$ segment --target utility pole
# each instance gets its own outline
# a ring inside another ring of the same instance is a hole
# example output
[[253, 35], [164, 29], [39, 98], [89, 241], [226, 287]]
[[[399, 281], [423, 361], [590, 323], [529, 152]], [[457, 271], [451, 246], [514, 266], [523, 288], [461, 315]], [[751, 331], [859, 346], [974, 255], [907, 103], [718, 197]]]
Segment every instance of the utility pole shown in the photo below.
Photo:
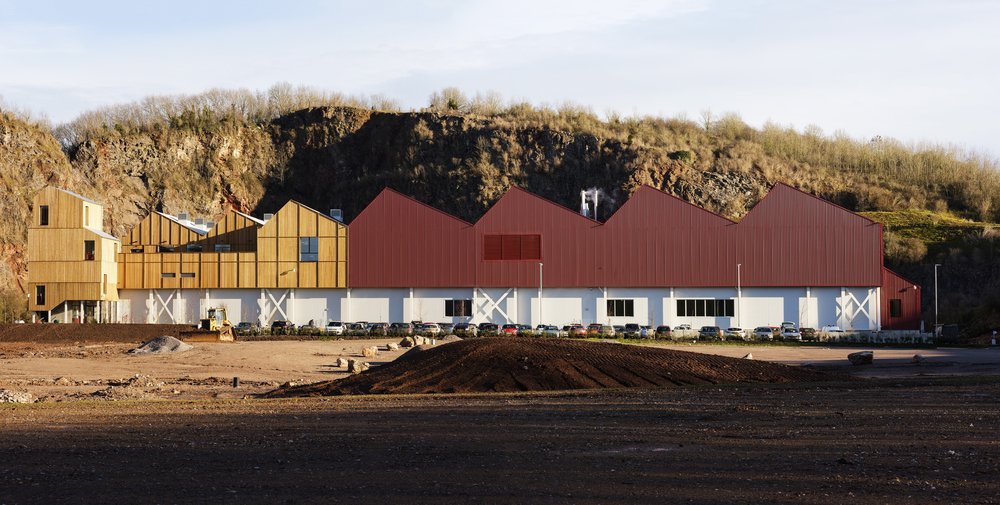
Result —
[[543, 311], [543, 301], [542, 297], [543, 293], [543, 262], [538, 262], [539, 270], [539, 292], [538, 296], [539, 304], [539, 312], [538, 310], [539, 318], [539, 324], [544, 324]]
[[742, 328], [742, 305], [741, 276], [741, 263], [737, 265], [737, 305], [736, 309], [737, 319], [737, 327]]

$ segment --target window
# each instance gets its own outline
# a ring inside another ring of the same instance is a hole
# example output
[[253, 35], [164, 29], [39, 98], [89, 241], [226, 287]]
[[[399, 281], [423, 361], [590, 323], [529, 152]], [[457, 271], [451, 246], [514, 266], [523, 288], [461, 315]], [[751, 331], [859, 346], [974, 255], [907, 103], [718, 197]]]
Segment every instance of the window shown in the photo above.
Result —
[[173, 246], [163, 245], [161, 245], [157, 247], [157, 251], [161, 253], [171, 253], [176, 251], [176, 248]]
[[103, 274], [102, 292], [103, 294], [107, 294], [108, 282], [107, 278], [107, 274]]
[[299, 257], [299, 261], [306, 262], [314, 262], [318, 261], [318, 237], [300, 237]]
[[45, 286], [41, 285], [36, 286], [36, 291], [35, 295], [36, 299], [35, 304], [40, 306], [44, 306], [46, 302], [45, 301]]
[[902, 317], [902, 299], [890, 299], [890, 317]]
[[677, 316], [684, 317], [734, 317], [735, 313], [735, 302], [731, 299], [699, 299], [695, 300], [677, 300]]
[[484, 243], [483, 256], [484, 260], [541, 260], [541, 235], [484, 235]]
[[93, 261], [95, 258], [95, 242], [92, 240], [84, 240], [84, 259], [87, 261]]
[[132, 253], [144, 253], [144, 248], [140, 247], [134, 247], [130, 249]]
[[39, 226], [49, 226], [49, 205], [41, 205], [39, 208]]
[[634, 317], [634, 300], [630, 299], [609, 299], [607, 302], [607, 317]]
[[181, 278], [193, 278], [195, 277], [195, 273], [191, 272], [182, 272], [180, 275]]
[[214, 247], [214, 251], [217, 252], [231, 252], [231, 245], [229, 244], [215, 244]]
[[188, 244], [185, 246], [185, 250], [189, 252], [202, 252], [203, 250], [203, 246], [199, 244]]
[[176, 277], [176, 273], [170, 272], [163, 272], [165, 273], [161, 273], [161, 278], [174, 278]]
[[445, 300], [445, 316], [450, 317], [468, 317], [472, 316], [472, 301], [468, 299], [461, 299], [457, 300]]
[[84, 226], [89, 226], [89, 207], [85, 205], [84, 208]]

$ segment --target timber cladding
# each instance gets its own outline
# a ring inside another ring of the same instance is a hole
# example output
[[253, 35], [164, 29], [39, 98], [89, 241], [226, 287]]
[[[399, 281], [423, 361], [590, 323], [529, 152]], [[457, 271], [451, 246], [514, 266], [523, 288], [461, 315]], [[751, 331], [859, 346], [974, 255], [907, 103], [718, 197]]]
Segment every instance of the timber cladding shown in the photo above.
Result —
[[209, 231], [192, 229], [162, 214], [153, 213], [130, 232], [119, 258], [119, 289], [178, 289], [273, 288], [347, 288], [347, 226], [323, 214], [293, 201], [287, 203], [266, 223], [236, 212], [229, 213]]

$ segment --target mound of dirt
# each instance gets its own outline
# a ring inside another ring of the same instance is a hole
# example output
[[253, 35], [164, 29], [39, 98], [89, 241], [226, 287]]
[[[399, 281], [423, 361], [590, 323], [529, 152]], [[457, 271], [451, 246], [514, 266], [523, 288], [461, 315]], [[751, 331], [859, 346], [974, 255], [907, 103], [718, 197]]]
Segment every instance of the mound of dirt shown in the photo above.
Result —
[[185, 343], [171, 336], [161, 336], [153, 339], [139, 347], [129, 351], [130, 354], [152, 354], [173, 353], [184, 352], [193, 349], [193, 346]]
[[838, 380], [842, 377], [811, 370], [772, 363], [640, 346], [556, 339], [499, 338], [465, 339], [464, 340], [405, 354], [393, 362], [344, 379], [276, 390], [266, 395], [271, 397], [340, 395], [540, 391], [632, 387], [673, 387], [698, 384], [761, 382], [774, 383]]
[[50, 324], [0, 324], [0, 342], [66, 343], [83, 342], [111, 342], [134, 343], [144, 342], [162, 335], [177, 337], [180, 333], [191, 329], [192, 325], [157, 324]]

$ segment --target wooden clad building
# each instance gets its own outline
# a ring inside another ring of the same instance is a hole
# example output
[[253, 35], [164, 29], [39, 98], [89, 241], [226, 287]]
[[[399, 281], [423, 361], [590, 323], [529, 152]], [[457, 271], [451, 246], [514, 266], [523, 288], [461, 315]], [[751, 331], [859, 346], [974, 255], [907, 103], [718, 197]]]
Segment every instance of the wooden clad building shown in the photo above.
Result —
[[32, 217], [28, 229], [28, 273], [29, 309], [44, 320], [75, 321], [111, 321], [115, 318], [113, 302], [118, 300], [118, 272], [116, 256], [120, 249], [120, 242], [114, 237], [102, 231], [103, 221], [103, 206], [78, 194], [52, 187], [46, 187], [36, 195], [33, 202]]

